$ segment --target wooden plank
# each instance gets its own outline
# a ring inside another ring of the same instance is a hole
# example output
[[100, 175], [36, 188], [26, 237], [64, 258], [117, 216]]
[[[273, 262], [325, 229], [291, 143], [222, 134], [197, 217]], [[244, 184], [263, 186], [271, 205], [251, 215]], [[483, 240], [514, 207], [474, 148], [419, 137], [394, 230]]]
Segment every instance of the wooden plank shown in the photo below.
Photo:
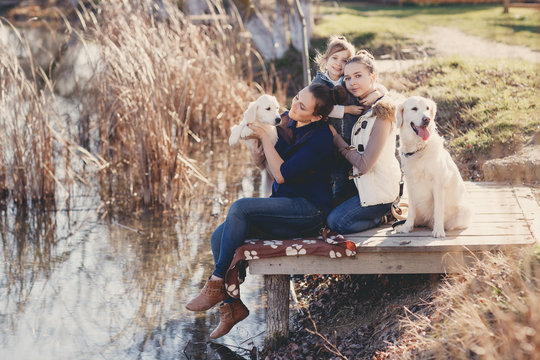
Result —
[[[517, 222], [494, 223], [495, 224], [483, 223], [473, 223], [468, 229], [458, 230], [446, 231], [446, 237], [443, 241], [448, 241], [455, 237], [460, 236], [464, 237], [473, 236], [482, 236], [527, 235], [531, 235], [528, 225], [525, 221], [515, 221]], [[359, 233], [345, 235], [345, 237], [353, 241], [360, 240], [363, 238], [378, 237], [432, 237], [432, 229], [425, 227], [417, 227], [407, 234], [398, 234], [389, 226], [373, 228]]]
[[477, 213], [473, 214], [472, 221], [474, 223], [504, 223], [511, 222], [522, 221], [526, 222], [526, 218], [521, 210], [520, 212], [508, 213], [501, 213], [500, 216], [495, 216], [498, 214]]
[[534, 196], [529, 188], [523, 187], [516, 187], [515, 191], [518, 202], [526, 219], [527, 224], [533, 236], [537, 242], [540, 242], [540, 207]]
[[405, 274], [428, 273], [443, 273], [460, 272], [463, 267], [471, 264], [478, 255], [461, 252], [445, 253], [433, 252], [389, 253], [358, 253], [354, 258], [345, 258], [333, 259], [317, 256], [285, 257], [253, 260], [249, 261], [249, 273], [258, 275], [265, 274]]
[[430, 237], [396, 237], [366, 238], [362, 241], [357, 241], [357, 252], [417, 252], [430, 251], [447, 252], [451, 251], [455, 252], [460, 251], [464, 252], [471, 251], [478, 251], [502, 249], [525, 246], [534, 244], [535, 240], [531, 235], [525, 236], [516, 235], [512, 236], [495, 236], [485, 235], [483, 236], [476, 236], [468, 238], [459, 236], [453, 239], [447, 239], [441, 240]]

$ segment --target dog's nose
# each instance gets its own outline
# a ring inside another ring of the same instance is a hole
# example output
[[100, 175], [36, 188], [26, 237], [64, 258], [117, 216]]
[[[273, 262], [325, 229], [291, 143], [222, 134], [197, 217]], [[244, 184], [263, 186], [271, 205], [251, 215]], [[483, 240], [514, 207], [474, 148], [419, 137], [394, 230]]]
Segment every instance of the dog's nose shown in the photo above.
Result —
[[422, 126], [427, 126], [431, 120], [430, 117], [424, 116], [423, 115], [422, 122]]
[[276, 125], [280, 124], [281, 120], [281, 118], [280, 117], [276, 117], [275, 119], [275, 123]]

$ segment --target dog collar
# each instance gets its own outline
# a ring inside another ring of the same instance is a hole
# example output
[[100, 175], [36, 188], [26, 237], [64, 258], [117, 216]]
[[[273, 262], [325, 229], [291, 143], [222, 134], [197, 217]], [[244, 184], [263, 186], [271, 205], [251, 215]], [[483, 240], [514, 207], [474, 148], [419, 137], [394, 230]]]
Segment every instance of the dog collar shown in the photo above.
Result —
[[427, 146], [423, 146], [423, 147], [412, 152], [404, 153], [402, 151], [402, 155], [406, 157], [409, 157], [425, 149], [426, 147]]

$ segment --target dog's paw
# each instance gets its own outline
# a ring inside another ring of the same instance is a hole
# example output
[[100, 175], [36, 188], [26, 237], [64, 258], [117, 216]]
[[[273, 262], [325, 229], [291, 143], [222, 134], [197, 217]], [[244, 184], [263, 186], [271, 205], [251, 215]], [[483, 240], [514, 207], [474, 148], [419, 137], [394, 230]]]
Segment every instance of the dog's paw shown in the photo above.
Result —
[[445, 237], [445, 233], [444, 228], [434, 228], [432, 232], [432, 236], [436, 238], [443, 238]]
[[251, 138], [249, 137], [253, 135], [253, 132], [249, 127], [245, 126], [242, 130], [240, 134], [240, 138], [242, 139]]
[[396, 228], [396, 232], [399, 233], [408, 233], [412, 230], [412, 226], [411, 226], [406, 223], [397, 227]]

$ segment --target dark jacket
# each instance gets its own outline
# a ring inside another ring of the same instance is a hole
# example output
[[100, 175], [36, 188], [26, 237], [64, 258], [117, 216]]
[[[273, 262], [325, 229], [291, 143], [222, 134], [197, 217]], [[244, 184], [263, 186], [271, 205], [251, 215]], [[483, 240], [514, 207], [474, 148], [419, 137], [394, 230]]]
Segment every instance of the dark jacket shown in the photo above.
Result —
[[[336, 147], [333, 152], [333, 159], [330, 174], [333, 191], [333, 197], [335, 198], [340, 196], [349, 197], [355, 189], [352, 180], [347, 179], [352, 166], [339, 152]], [[352, 128], [358, 119], [360, 115], [344, 114], [343, 118], [335, 118], [329, 117], [328, 123], [333, 126], [336, 130], [347, 143], [350, 144]], [[325, 85], [331, 88], [335, 86], [326, 75], [320, 72], [318, 72], [311, 83], [317, 83]], [[359, 100], [347, 91], [347, 99], [344, 105], [360, 105]], [[341, 189], [345, 186], [349, 191], [344, 194], [339, 194], [337, 189]], [[343, 184], [347, 183], [347, 185], [337, 185], [337, 183]]]
[[280, 169], [282, 175], [285, 181], [282, 185], [274, 182], [271, 197], [303, 197], [327, 214], [330, 210], [332, 198], [329, 177], [333, 148], [333, 141], [331, 132], [327, 124], [319, 121], [297, 128], [297, 122], [289, 118], [287, 111], [282, 116], [282, 121], [278, 128], [278, 141], [275, 146], [278, 153], [284, 161]]

